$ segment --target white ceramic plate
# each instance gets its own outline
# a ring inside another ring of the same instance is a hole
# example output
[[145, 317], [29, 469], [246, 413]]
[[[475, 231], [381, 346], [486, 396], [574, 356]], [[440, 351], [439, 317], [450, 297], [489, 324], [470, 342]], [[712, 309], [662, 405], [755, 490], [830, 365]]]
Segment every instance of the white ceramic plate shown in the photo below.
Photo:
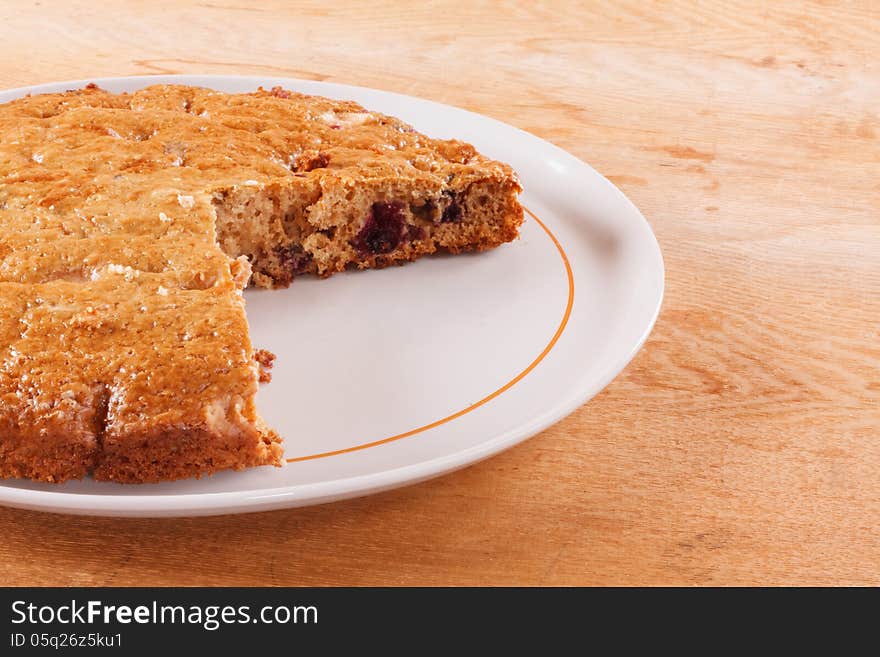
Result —
[[420, 99], [359, 87], [291, 79], [226, 76], [157, 76], [70, 81], [0, 92], [0, 102], [31, 94], [71, 90], [92, 81], [113, 92], [132, 91], [157, 82], [200, 85], [231, 93], [278, 85], [302, 92], [358, 101], [370, 109], [396, 115], [432, 137], [465, 139], [489, 156], [511, 163], [522, 179], [527, 216], [519, 240], [484, 254], [427, 258], [401, 268], [340, 274], [327, 280], [299, 279], [286, 291], [246, 291], [248, 316], [255, 345], [277, 353], [272, 383], [262, 388], [257, 401], [264, 416], [285, 438], [287, 465], [171, 483], [129, 486], [85, 480], [57, 486], [17, 480], [0, 481], [0, 504], [65, 513], [131, 516], [176, 516], [233, 513], [315, 504], [379, 491], [440, 475], [500, 452], [548, 427], [595, 395], [623, 369], [646, 339], [661, 305], [664, 275], [661, 253], [647, 221], [624, 195], [588, 165], [538, 137], [478, 114]]

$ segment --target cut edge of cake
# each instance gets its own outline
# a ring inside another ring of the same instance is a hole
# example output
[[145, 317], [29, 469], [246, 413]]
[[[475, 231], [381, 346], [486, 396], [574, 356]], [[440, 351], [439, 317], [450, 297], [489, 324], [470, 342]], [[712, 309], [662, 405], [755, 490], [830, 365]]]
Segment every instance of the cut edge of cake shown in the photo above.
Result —
[[289, 187], [273, 181], [264, 185], [221, 189], [214, 192], [212, 198], [217, 217], [217, 240], [228, 255], [247, 255], [254, 270], [252, 284], [262, 287], [286, 287], [298, 276], [310, 274], [325, 277], [350, 269], [380, 268], [413, 261], [423, 256], [440, 252], [457, 253], [488, 250], [517, 238], [524, 213], [516, 197], [521, 189], [516, 178], [501, 174], [434, 189], [420, 188], [400, 180], [374, 180], [352, 185], [341, 182], [338, 188], [295, 192]]

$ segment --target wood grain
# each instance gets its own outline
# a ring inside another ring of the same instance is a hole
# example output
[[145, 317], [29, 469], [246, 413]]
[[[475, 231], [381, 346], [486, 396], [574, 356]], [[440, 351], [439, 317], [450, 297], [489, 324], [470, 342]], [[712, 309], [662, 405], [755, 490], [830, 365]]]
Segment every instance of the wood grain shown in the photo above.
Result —
[[368, 498], [312, 508], [233, 517], [165, 520], [89, 519], [0, 509], [0, 583], [73, 585], [592, 584], [880, 584], [880, 67], [880, 14], [874, 2], [610, 2], [288, 3], [276, 2], [42, 2], [0, 2], [0, 87], [11, 87], [63, 79], [151, 73], [232, 73], [288, 76], [364, 85], [421, 96], [482, 112], [550, 140], [589, 162], [622, 188], [650, 220], [663, 249], [668, 275], [664, 307], [651, 339], [626, 371], [593, 401], [538, 437], [498, 457], [442, 479]]

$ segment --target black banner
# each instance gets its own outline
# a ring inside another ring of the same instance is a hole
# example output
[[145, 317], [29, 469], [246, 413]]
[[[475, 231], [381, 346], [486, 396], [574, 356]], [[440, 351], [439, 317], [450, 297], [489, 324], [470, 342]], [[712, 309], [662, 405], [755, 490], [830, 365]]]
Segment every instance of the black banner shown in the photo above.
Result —
[[[310, 646], [330, 655], [350, 646], [410, 648], [407, 652], [431, 652], [440, 647], [465, 649], [469, 639], [491, 640], [496, 645], [530, 646], [548, 648], [611, 640], [617, 648], [633, 647], [649, 640], [657, 646], [679, 646], [712, 632], [715, 645], [754, 647], [745, 638], [763, 634], [761, 646], [768, 647], [768, 638], [785, 631], [788, 620], [800, 635], [831, 629], [835, 616], [849, 627], [837, 647], [870, 617], [876, 590], [855, 591], [864, 603], [842, 616], [840, 604], [803, 605], [815, 592], [790, 590], [535, 589], [297, 588], [7, 588], [0, 590], [2, 628], [0, 656], [59, 650], [68, 653], [153, 654], [196, 646], [201, 650], [253, 650], [258, 646], [288, 647], [294, 652]], [[854, 591], [826, 591], [823, 595], [852, 597]]]

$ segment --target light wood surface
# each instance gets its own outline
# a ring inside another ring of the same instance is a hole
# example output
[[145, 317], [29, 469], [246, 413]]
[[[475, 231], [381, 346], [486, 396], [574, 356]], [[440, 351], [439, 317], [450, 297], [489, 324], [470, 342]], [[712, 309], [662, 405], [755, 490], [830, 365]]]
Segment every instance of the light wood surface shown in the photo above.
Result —
[[872, 2], [504, 2], [454, 3], [256, 2], [12, 2], [0, 2], [0, 87], [109, 75], [180, 73], [270, 74], [371, 86], [455, 104], [505, 121], [557, 143], [610, 177], [642, 210], [658, 235], [668, 271], [665, 304], [651, 338], [630, 366], [597, 398], [545, 433], [491, 460], [438, 480], [372, 497], [306, 509], [201, 519], [145, 520], [76, 518], [0, 508], [0, 583], [74, 585], [267, 585], [880, 584], [880, 64], [880, 6]]

